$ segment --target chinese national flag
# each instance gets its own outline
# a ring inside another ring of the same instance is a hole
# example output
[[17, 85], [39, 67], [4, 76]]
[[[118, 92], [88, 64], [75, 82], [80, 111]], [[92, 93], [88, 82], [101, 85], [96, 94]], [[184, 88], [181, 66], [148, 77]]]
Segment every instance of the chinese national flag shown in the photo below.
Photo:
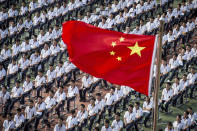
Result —
[[126, 34], [114, 31], [103, 29], [78, 21], [68, 21], [63, 24], [63, 29], [62, 38], [64, 42], [67, 46], [68, 51], [71, 62], [75, 64], [79, 69], [96, 77], [105, 79], [110, 82], [115, 84], [128, 86], [139, 92], [144, 94], [149, 95], [152, 78], [152, 74], [153, 62], [155, 52], [154, 49], [156, 45], [156, 37], [154, 36], [137, 35], [131, 34]]

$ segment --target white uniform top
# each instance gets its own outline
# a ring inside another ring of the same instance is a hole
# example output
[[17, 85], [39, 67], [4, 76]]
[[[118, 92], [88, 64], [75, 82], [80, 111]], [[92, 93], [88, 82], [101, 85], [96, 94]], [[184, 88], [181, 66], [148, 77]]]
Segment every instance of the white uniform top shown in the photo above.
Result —
[[27, 106], [25, 109], [26, 116], [26, 120], [27, 118], [28, 120], [32, 118], [32, 117], [36, 115], [36, 108], [34, 107], [30, 108], [30, 106]]
[[15, 126], [17, 127], [23, 123], [25, 119], [24, 115], [22, 114], [19, 116], [16, 114], [14, 117]]
[[3, 93], [1, 90], [0, 92], [0, 103], [4, 103], [10, 98], [10, 94], [7, 90], [6, 93]]
[[1, 51], [2, 59], [5, 60], [10, 57], [11, 57], [11, 52], [9, 48], [8, 50], [2, 49]]
[[77, 118], [75, 116], [74, 118], [71, 116], [69, 116], [66, 121], [68, 125], [67, 129], [68, 129], [74, 126], [75, 125], [77, 125]]
[[11, 95], [12, 99], [14, 97], [18, 97], [22, 95], [23, 94], [23, 90], [22, 87], [18, 87], [17, 89], [17, 87], [13, 87], [11, 92], [12, 94]]
[[111, 129], [110, 125], [107, 129], [104, 125], [101, 130], [102, 131], [112, 131], [112, 127]]
[[36, 112], [37, 115], [42, 115], [42, 112], [39, 112], [39, 110], [43, 110], [42, 111], [46, 109], [46, 105], [45, 102], [43, 102], [40, 104], [37, 103], [35, 104]]
[[52, 106], [56, 105], [56, 100], [55, 99], [50, 97], [49, 95], [45, 100], [46, 106], [47, 109], [52, 108]]
[[182, 118], [181, 123], [183, 123], [183, 128], [187, 128], [186, 127], [191, 125], [191, 119], [189, 118], [185, 119], [187, 118]]
[[33, 83], [30, 81], [31, 82], [24, 81], [23, 86], [24, 93], [25, 92], [30, 91], [33, 87]]
[[180, 85], [178, 85], [175, 83], [173, 83], [172, 87], [173, 91], [173, 95], [175, 95], [179, 93], [181, 89]]
[[0, 80], [4, 77], [6, 76], [6, 72], [4, 68], [3, 67], [0, 71]]
[[122, 120], [116, 121], [118, 120], [115, 120], [113, 121], [111, 126], [113, 131], [118, 131], [123, 128], [123, 121]]
[[12, 62], [10, 65], [9, 63], [8, 70], [9, 74], [13, 74], [17, 72], [18, 70], [18, 65], [17, 64], [13, 65]]
[[15, 124], [13, 120], [9, 121], [8, 120], [4, 120], [3, 126], [5, 130], [3, 131], [9, 131], [10, 129], [14, 129], [15, 128]]
[[56, 101], [57, 103], [61, 102], [61, 101], [66, 99], [66, 93], [64, 91], [61, 93], [60, 94], [59, 90], [57, 90], [54, 96], [55, 99], [56, 97]]
[[46, 83], [46, 78], [44, 76], [40, 77], [41, 76], [37, 75], [35, 81], [35, 85], [36, 87], [41, 86], [41, 85]]
[[87, 111], [81, 112], [80, 109], [77, 113], [77, 117], [76, 115], [77, 119], [77, 121], [80, 122], [82, 122], [82, 120], [87, 119], [88, 115], [88, 112]]
[[[148, 103], [145, 101], [144, 100], [143, 107], [143, 108], [150, 109], [154, 108], [153, 107], [153, 103], [151, 101]], [[147, 110], [143, 110], [143, 112], [145, 112], [149, 113], [151, 112]]]
[[162, 92], [162, 96], [163, 96], [162, 100], [167, 101], [173, 96], [173, 90], [171, 89], [168, 90], [168, 92], [166, 88], [164, 88]]
[[190, 73], [189, 73], [187, 77], [187, 78], [189, 82], [189, 84], [194, 84], [194, 83], [197, 79], [197, 73], [194, 74]]
[[115, 94], [112, 94], [112, 95], [109, 93], [108, 92], [105, 96], [106, 101], [106, 105], [111, 105], [116, 101], [117, 97], [116, 98]]
[[98, 110], [102, 110], [105, 106], [106, 104], [104, 99], [101, 99], [99, 102], [96, 98], [95, 105], [99, 106], [98, 107]]
[[56, 124], [54, 128], [54, 131], [66, 131], [66, 127], [63, 123], [62, 125]]
[[143, 111], [141, 107], [139, 107], [138, 111], [134, 106], [133, 111], [135, 114], [136, 119], [137, 117], [141, 117], [143, 115]]
[[48, 82], [50, 82], [56, 78], [56, 71], [54, 70], [52, 71], [48, 70], [46, 74]]
[[135, 112], [130, 113], [129, 111], [126, 111], [124, 115], [124, 119], [126, 119], [126, 122], [129, 123], [133, 120], [134, 121], [135, 120], [135, 116], [136, 116]]
[[91, 116], [96, 113], [98, 113], [98, 106], [96, 105], [93, 107], [90, 103], [87, 108], [87, 109], [89, 116]]
[[68, 97], [72, 97], [80, 93], [79, 92], [79, 91], [77, 86], [76, 85], [73, 89], [72, 86], [69, 86], [68, 91]]
[[183, 130], [183, 123], [180, 122], [179, 124], [177, 121], [174, 121], [173, 124], [174, 131], [181, 131], [182, 128]]

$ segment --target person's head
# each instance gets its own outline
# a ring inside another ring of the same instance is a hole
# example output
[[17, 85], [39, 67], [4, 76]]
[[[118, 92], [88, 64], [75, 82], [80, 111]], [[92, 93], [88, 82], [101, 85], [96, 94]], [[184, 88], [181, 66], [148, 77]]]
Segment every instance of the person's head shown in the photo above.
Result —
[[189, 53], [191, 49], [191, 47], [192, 46], [188, 45], [187, 44], [186, 49]]
[[166, 85], [166, 90], [168, 91], [170, 88], [171, 83], [169, 82], [167, 82]]
[[15, 65], [16, 63], [16, 61], [13, 57], [12, 62], [12, 64]]
[[131, 112], [133, 112], [133, 105], [130, 104], [128, 107], [128, 111]]
[[48, 44], [44, 44], [44, 49], [47, 50], [48, 50], [49, 47]]
[[43, 74], [41, 70], [39, 70], [38, 73], [38, 74], [41, 78]]
[[186, 81], [187, 79], [187, 75], [185, 74], [183, 74], [183, 81]]
[[107, 127], [108, 129], [110, 121], [107, 119], [106, 118], [104, 124], [106, 129]]
[[179, 84], [179, 78], [177, 76], [175, 79], [175, 83], [178, 84]]
[[55, 46], [57, 46], [57, 41], [55, 39], [53, 42], [53, 46], [57, 47]]
[[181, 121], [181, 115], [179, 113], [176, 118], [176, 120], [179, 124]]
[[147, 96], [146, 98], [146, 102], [149, 103], [150, 103], [150, 97]]
[[20, 115], [22, 110], [20, 109], [22, 108], [17, 108], [17, 114]]
[[16, 87], [19, 87], [20, 85], [20, 84], [19, 80], [16, 80], [15, 83]]
[[42, 97], [40, 95], [38, 98], [38, 103], [41, 103], [42, 101]]
[[110, 94], [114, 94], [115, 89], [113, 88], [110, 89]]
[[135, 108], [138, 109], [139, 109], [140, 103], [139, 102], [135, 102]]
[[150, 21], [151, 23], [155, 20], [154, 19], [153, 17], [150, 17]]
[[173, 32], [171, 28], [169, 31], [170, 36], [171, 35], [172, 35]]
[[59, 92], [62, 93], [64, 89], [64, 86], [61, 85], [59, 89]]
[[173, 56], [173, 60], [176, 60], [177, 56], [178, 55], [174, 53]]
[[195, 74], [195, 69], [193, 68], [191, 68], [191, 73], [194, 74]]
[[95, 127], [93, 131], [99, 131], [99, 127]]
[[72, 111], [71, 109], [71, 114], [74, 118], [75, 116], [75, 114], [76, 112], [74, 108]]
[[2, 70], [3, 66], [1, 62], [0, 65], [0, 70]]
[[29, 82], [30, 82], [31, 76], [29, 75], [26, 76], [26, 81]]
[[192, 107], [188, 107], [187, 112], [188, 110], [189, 114], [193, 114], [193, 112]]
[[95, 99], [93, 98], [91, 98], [90, 103], [91, 105], [95, 105]]
[[29, 102], [29, 106], [32, 107], [33, 107], [34, 103], [33, 100], [30, 100]]
[[2, 86], [2, 92], [5, 93], [6, 93], [7, 89], [6, 86]]
[[10, 112], [8, 115], [8, 121], [11, 121], [12, 119], [12, 114]]
[[168, 122], [167, 128], [170, 129], [172, 129], [173, 125], [172, 126], [172, 122]]
[[39, 50], [36, 50], [35, 53], [36, 56], [39, 56]]
[[115, 116], [116, 121], [119, 121], [120, 119], [120, 113], [118, 111]]
[[80, 105], [80, 109], [83, 113], [85, 110], [85, 105], [83, 104]]
[[101, 93], [96, 93], [96, 99], [100, 101], [101, 99]]
[[53, 69], [53, 64], [50, 64], [49, 67], [50, 71], [53, 71], [54, 67]]
[[60, 116], [58, 123], [60, 125], [64, 124], [63, 123], [63, 120], [65, 120], [61, 117]]
[[59, 61], [59, 67], [62, 67], [63, 63], [62, 61]]
[[187, 112], [186, 110], [183, 115], [183, 117], [187, 119], [189, 114], [188, 110]]
[[163, 59], [162, 62], [163, 65], [166, 65], [167, 63], [165, 59]]
[[71, 80], [71, 84], [73, 88], [75, 85], [75, 80]]

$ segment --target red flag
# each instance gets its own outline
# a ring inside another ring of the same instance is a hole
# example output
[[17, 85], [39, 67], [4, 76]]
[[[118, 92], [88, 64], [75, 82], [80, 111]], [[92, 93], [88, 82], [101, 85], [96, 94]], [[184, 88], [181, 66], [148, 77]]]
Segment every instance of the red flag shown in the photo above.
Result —
[[131, 34], [126, 34], [119, 32], [103, 29], [78, 21], [68, 21], [63, 24], [63, 29], [62, 38], [64, 42], [67, 46], [68, 51], [71, 62], [75, 64], [79, 69], [96, 77], [105, 79], [110, 82], [115, 84], [128, 86], [141, 93], [148, 95], [150, 91], [151, 79], [152, 77], [153, 57], [155, 53], [153, 53], [155, 46], [156, 37], [154, 36], [137, 35]]

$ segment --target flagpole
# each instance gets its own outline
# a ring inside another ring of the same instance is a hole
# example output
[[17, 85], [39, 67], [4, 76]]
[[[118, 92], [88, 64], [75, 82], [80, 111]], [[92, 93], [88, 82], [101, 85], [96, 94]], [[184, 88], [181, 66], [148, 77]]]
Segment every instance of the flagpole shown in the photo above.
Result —
[[156, 80], [154, 91], [154, 118], [153, 127], [153, 131], [157, 131], [157, 122], [158, 118], [157, 120], [158, 116], [158, 97], [160, 86], [160, 68], [161, 62], [162, 46], [162, 42], [163, 32], [164, 24], [163, 20], [160, 20], [159, 36], [157, 48], [157, 56], [156, 58], [157, 62], [156, 60], [157, 64], [156, 62], [157, 68], [156, 73], [156, 77], [155, 82]]

